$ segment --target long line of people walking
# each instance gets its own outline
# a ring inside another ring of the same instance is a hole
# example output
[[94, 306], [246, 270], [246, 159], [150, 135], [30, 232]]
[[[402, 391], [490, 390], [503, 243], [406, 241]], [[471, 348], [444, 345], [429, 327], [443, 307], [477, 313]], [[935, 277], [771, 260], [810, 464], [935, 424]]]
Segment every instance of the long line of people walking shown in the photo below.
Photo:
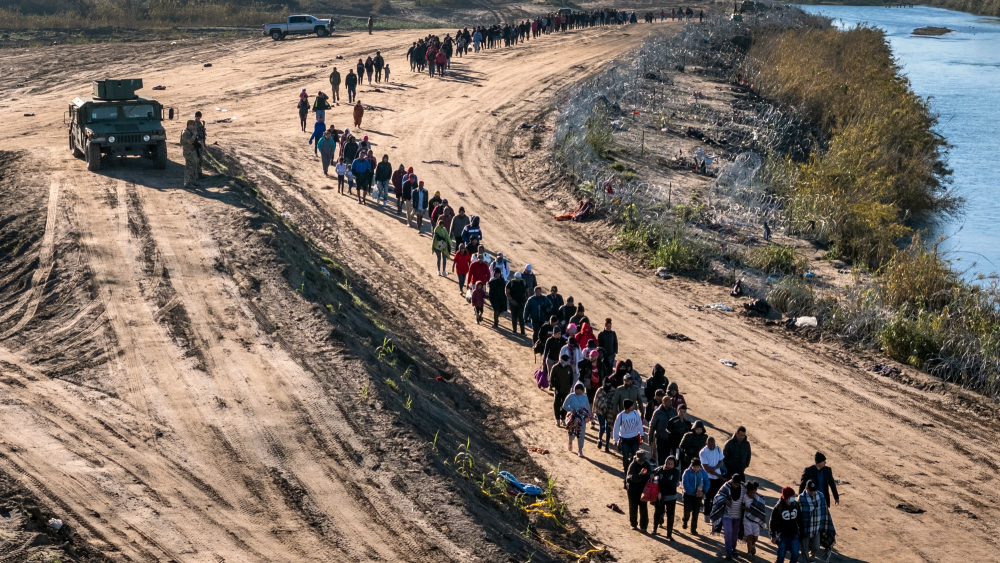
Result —
[[[604, 318], [602, 327], [595, 330], [588, 307], [571, 296], [563, 297], [557, 286], [543, 287], [532, 264], [516, 269], [502, 252], [488, 253], [482, 219], [458, 205], [457, 211], [438, 190], [431, 194], [412, 166], [393, 165], [387, 153], [376, 159], [372, 141], [363, 134], [360, 142], [351, 129], [337, 130], [324, 119], [331, 98], [321, 93], [311, 105], [317, 119], [310, 142], [321, 159], [325, 176], [333, 165], [341, 195], [356, 196], [359, 204], [367, 206], [368, 198], [429, 238], [438, 276], [448, 278], [454, 273], [458, 290], [469, 304], [476, 324], [482, 324], [487, 302], [492, 312], [492, 328], [500, 331], [503, 318], [509, 318], [512, 336], [533, 349], [539, 361], [535, 374], [536, 385], [553, 393], [552, 413], [557, 426], [567, 431], [567, 450], [583, 458], [588, 428], [596, 433], [597, 450], [610, 455], [612, 444], [621, 457], [622, 483], [628, 503], [631, 529], [649, 533], [648, 503], [653, 503], [652, 535], [662, 530], [667, 541], [673, 541], [676, 504], [682, 503], [682, 529], [697, 537], [701, 517], [712, 533], [722, 535], [722, 555], [727, 559], [736, 558], [738, 542], [742, 541], [751, 560], [757, 555], [759, 538], [766, 527], [780, 563], [789, 551], [791, 562], [808, 561], [825, 549], [828, 557], [836, 538], [829, 503], [840, 504], [836, 482], [823, 454], [817, 451], [813, 464], [803, 470], [797, 491], [785, 486], [768, 520], [760, 483], [747, 476], [754, 456], [746, 428], [741, 426], [721, 445], [708, 433], [705, 422], [689, 416], [689, 405], [676, 380], [669, 381], [665, 368], [656, 363], [645, 382], [629, 358], [620, 359], [619, 340], [611, 317]], [[497, 46], [527, 40], [539, 29], [544, 33], [611, 20], [621, 24], [635, 17], [622, 12], [600, 11], [574, 17], [554, 15], [501, 29], [499, 39], [492, 28], [461, 31], [442, 40], [432, 35], [415, 43], [407, 55], [415, 73], [427, 65], [432, 75], [447, 72], [453, 55]], [[370, 57], [371, 67], [360, 58], [355, 78], [347, 84], [351, 102], [361, 77], [378, 80], [389, 65]], [[354, 131], [360, 129], [365, 108], [357, 101], [354, 112]], [[339, 76], [330, 75], [334, 104], [339, 98]], [[310, 108], [305, 89], [301, 90], [299, 108]], [[300, 121], [305, 132], [305, 114]], [[430, 229], [422, 229], [426, 218]]]

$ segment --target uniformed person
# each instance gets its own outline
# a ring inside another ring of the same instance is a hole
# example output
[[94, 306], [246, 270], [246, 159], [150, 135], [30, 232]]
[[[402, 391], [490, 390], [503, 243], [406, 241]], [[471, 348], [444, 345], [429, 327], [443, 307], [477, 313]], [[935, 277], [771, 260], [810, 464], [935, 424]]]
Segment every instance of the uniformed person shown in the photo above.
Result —
[[196, 120], [189, 120], [181, 136], [180, 142], [185, 162], [184, 177], [183, 188], [196, 188], [200, 163], [199, 151], [201, 148], [201, 144], [198, 139], [198, 124]]
[[202, 118], [202, 112], [198, 111], [195, 115], [195, 120], [197, 124], [197, 132], [196, 134], [199, 145], [197, 149], [198, 157], [198, 179], [207, 178], [203, 171], [204, 157], [203, 152], [207, 146], [206, 142], [207, 136], [205, 124], [204, 120]]

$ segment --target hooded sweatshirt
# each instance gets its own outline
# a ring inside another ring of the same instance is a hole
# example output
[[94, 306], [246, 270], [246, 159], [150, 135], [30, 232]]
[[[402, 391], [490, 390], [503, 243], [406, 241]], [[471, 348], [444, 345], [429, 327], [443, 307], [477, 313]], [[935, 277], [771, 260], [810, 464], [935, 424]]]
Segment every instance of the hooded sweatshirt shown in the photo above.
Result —
[[726, 460], [726, 466], [728, 474], [743, 474], [750, 463], [752, 454], [750, 444], [747, 437], [742, 442], [737, 439], [736, 433], [734, 433], [731, 439], [726, 442], [723, 449], [723, 454]]
[[581, 348], [585, 348], [590, 340], [597, 340], [593, 332], [589, 323], [585, 322], [582, 326], [581, 330], [575, 336], [578, 343]]
[[452, 221], [450, 231], [453, 240], [462, 240], [464, 241], [462, 237], [465, 227], [470, 224], [469, 216], [464, 213], [460, 213], [453, 218]]
[[482, 232], [479, 226], [480, 221], [478, 216], [472, 216], [470, 219], [470, 224], [462, 231], [462, 240], [468, 245], [473, 238], [475, 238], [482, 242]]

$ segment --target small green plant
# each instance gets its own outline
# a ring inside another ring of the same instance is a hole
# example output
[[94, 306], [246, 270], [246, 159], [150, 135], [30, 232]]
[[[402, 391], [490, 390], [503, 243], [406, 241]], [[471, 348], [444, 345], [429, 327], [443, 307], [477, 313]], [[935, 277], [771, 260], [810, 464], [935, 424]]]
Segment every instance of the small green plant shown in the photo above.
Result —
[[392, 390], [397, 392], [399, 391], [399, 387], [396, 382], [392, 379], [390, 378], [386, 378], [385, 381], [386, 385], [390, 387]]
[[409, 394], [406, 401], [405, 406], [406, 410], [410, 410], [412, 405], [412, 398]]
[[367, 384], [366, 384], [361, 387], [361, 396], [366, 399], [368, 398], [370, 393], [370, 389]]
[[629, 171], [625, 171], [622, 175], [623, 179], [627, 181], [629, 181], [633, 180], [636, 176], [635, 172]]
[[439, 435], [440, 430], [438, 430], [437, 432], [436, 430], [431, 446], [432, 444], [432, 451], [436, 453], [438, 452], [438, 445], [437, 447]]
[[692, 199], [693, 203], [691, 205], [679, 204], [674, 207], [673, 210], [674, 215], [684, 222], [687, 223], [700, 221], [703, 217], [705, 212], [705, 205], [701, 204], [695, 203], [697, 194], [693, 194]]
[[618, 172], [624, 172], [626, 171], [626, 167], [624, 163], [620, 162], [614, 162], [614, 163], [610, 165], [610, 168]]
[[815, 299], [813, 289], [803, 280], [790, 276], [786, 276], [770, 286], [766, 295], [766, 299], [771, 306], [786, 316], [795, 317], [814, 314], [815, 308]]
[[711, 255], [709, 245], [685, 238], [682, 232], [678, 231], [672, 236], [660, 244], [653, 254], [650, 265], [654, 268], [664, 267], [672, 273], [701, 270], [710, 264]]
[[586, 124], [587, 131], [586, 136], [586, 141], [598, 156], [607, 157], [611, 150], [614, 142], [613, 131], [607, 124], [603, 115], [596, 115], [587, 119]]
[[770, 245], [755, 247], [748, 251], [746, 257], [746, 265], [772, 275], [802, 275], [805, 271], [807, 265], [805, 260], [798, 257], [793, 246], [775, 245]]
[[392, 357], [395, 351], [395, 347], [391, 340], [387, 337], [384, 337], [382, 344], [375, 349], [378, 361], [384, 361], [392, 365], [396, 362]]

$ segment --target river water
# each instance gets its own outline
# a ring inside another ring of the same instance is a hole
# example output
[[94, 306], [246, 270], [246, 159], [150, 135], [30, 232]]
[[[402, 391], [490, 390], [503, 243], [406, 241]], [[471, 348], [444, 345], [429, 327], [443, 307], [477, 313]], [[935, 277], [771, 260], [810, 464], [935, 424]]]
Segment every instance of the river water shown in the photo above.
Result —
[[[942, 218], [929, 227], [929, 241], [939, 236], [946, 237], [941, 245], [959, 270], [967, 271], [967, 278], [979, 273], [1000, 272], [1000, 20], [930, 7], [888, 8], [877, 6], [805, 5], [804, 10], [829, 16], [841, 27], [851, 27], [861, 22], [885, 30], [895, 56], [916, 93], [928, 99], [932, 110], [939, 114], [938, 130], [949, 142], [948, 164], [953, 170], [952, 191], [965, 199], [965, 206], [959, 216]], [[955, 31], [940, 37], [913, 36], [912, 30], [926, 26], [946, 27]]]

